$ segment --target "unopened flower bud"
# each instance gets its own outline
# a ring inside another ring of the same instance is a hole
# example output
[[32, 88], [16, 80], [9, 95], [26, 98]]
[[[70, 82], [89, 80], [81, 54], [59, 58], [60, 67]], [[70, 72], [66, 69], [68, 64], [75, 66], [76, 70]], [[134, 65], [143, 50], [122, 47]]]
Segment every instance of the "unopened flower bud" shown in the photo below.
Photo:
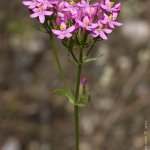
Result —
[[58, 16], [56, 19], [56, 23], [59, 27], [61, 23], [61, 20]]
[[87, 76], [83, 77], [82, 82], [82, 86], [85, 87], [87, 82], [87, 77], [85, 77]]

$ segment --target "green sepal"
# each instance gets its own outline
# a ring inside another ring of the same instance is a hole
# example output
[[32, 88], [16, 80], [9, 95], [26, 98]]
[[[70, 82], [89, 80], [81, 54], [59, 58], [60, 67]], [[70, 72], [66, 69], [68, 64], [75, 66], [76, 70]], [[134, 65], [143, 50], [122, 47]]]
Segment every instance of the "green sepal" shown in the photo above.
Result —
[[81, 98], [74, 104], [80, 107], [85, 107], [88, 102], [89, 102], [91, 98], [90, 95], [86, 95], [88, 96], [84, 95], [84, 96], [79, 97]]
[[53, 90], [52, 93], [54, 94], [58, 94], [63, 95], [68, 98], [69, 101], [73, 104], [74, 104], [75, 98], [71, 91], [64, 89], [55, 89], [57, 90]]

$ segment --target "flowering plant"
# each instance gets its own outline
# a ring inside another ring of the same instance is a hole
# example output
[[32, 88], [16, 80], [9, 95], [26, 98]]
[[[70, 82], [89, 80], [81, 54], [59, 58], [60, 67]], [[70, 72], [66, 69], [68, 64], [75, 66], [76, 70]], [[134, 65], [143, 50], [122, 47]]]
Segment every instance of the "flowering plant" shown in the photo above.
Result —
[[[54, 90], [53, 93], [62, 94], [66, 96], [70, 102], [74, 104], [75, 122], [75, 134], [76, 150], [79, 150], [79, 139], [78, 116], [78, 107], [84, 107], [90, 99], [90, 97], [86, 90], [86, 76], [82, 80], [82, 93], [79, 97], [80, 84], [82, 67], [84, 63], [96, 60], [96, 58], [90, 58], [88, 57], [93, 47], [97, 41], [106, 40], [108, 39], [108, 35], [114, 30], [116, 26], [122, 26], [122, 23], [116, 21], [122, 7], [120, 2], [116, 4], [108, 0], [101, 0], [93, 4], [88, 1], [82, 0], [80, 2], [76, 2], [72, 0], [68, 2], [65, 0], [61, 1], [57, 0], [26, 0], [22, 2], [30, 11], [30, 18], [37, 18], [45, 30], [50, 36], [51, 40], [50, 41], [55, 58], [61, 75], [64, 82], [65, 88], [61, 89]], [[57, 50], [55, 48], [53, 41], [53, 35], [56, 35], [58, 39], [62, 40], [62, 44], [66, 47], [74, 62], [78, 66], [77, 77], [76, 89], [75, 94], [71, 91], [67, 83], [57, 54]], [[79, 49], [79, 57], [76, 53], [76, 49]]]

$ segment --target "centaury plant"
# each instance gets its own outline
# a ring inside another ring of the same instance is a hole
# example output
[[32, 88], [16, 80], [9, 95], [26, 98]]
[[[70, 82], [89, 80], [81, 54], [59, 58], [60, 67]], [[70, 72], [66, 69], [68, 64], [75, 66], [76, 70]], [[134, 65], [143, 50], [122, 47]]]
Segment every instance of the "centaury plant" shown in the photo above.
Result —
[[[116, 26], [122, 26], [122, 23], [116, 21], [122, 7], [120, 3], [115, 4], [114, 2], [110, 2], [110, 0], [101, 0], [98, 2], [93, 3], [88, 1], [82, 0], [78, 2], [73, 0], [69, 1], [65, 0], [27, 0], [22, 3], [29, 9], [31, 18], [37, 18], [45, 31], [49, 34], [50, 38], [50, 42], [57, 65], [64, 83], [64, 89], [57, 89], [52, 92], [55, 94], [61, 94], [67, 97], [68, 100], [73, 104], [74, 108], [74, 113], [75, 135], [75, 149], [79, 150], [79, 127], [78, 108], [83, 107], [88, 103], [90, 99], [90, 95], [86, 90], [86, 77], [83, 78], [81, 83], [81, 76], [83, 65], [86, 63], [97, 59], [97, 57], [92, 58], [88, 57], [91, 52], [93, 47], [97, 41], [107, 40], [110, 33], [114, 30]], [[55, 47], [53, 40], [54, 34], [59, 39], [63, 42], [62, 43], [66, 48], [69, 54], [68, 56], [72, 56], [70, 61], [74, 63], [77, 67], [77, 73], [76, 88], [74, 93], [68, 85], [57, 53], [58, 51]], [[81, 95], [79, 92], [81, 89]]]

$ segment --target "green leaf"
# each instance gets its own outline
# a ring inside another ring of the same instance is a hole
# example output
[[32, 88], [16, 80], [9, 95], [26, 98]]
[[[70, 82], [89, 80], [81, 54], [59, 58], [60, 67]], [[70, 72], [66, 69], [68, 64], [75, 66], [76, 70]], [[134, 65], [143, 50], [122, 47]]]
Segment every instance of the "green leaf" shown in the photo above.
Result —
[[58, 94], [66, 96], [71, 103], [74, 104], [75, 98], [72, 93], [71, 91], [64, 89], [55, 89], [57, 90], [53, 90], [52, 93], [54, 94]]
[[85, 59], [84, 63], [85, 61], [85, 63], [97, 60], [96, 56], [95, 58], [89, 58]]
[[104, 55], [102, 54], [96, 57], [90, 58], [86, 58], [84, 59], [84, 63], [91, 62], [91, 61], [95, 61], [102, 56]]
[[77, 103], [74, 105], [81, 107], [85, 107], [85, 104], [83, 103]]

